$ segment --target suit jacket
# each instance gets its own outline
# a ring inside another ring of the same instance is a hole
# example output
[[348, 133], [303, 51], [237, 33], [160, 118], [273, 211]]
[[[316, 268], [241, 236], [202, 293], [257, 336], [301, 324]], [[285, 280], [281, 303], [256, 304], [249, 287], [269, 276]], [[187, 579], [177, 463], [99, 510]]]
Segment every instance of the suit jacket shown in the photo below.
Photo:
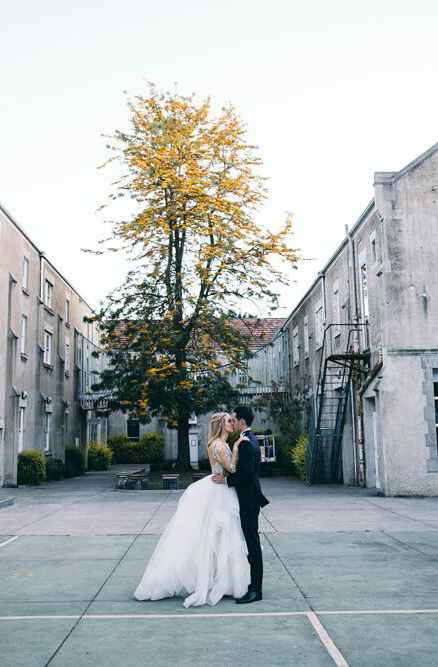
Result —
[[259, 477], [261, 460], [260, 449], [256, 438], [250, 429], [243, 433], [248, 438], [249, 442], [244, 441], [240, 443], [238, 460], [235, 473], [229, 474], [226, 479], [228, 486], [236, 488], [241, 512], [251, 512], [258, 511], [260, 507], [267, 505], [269, 501], [262, 493]]

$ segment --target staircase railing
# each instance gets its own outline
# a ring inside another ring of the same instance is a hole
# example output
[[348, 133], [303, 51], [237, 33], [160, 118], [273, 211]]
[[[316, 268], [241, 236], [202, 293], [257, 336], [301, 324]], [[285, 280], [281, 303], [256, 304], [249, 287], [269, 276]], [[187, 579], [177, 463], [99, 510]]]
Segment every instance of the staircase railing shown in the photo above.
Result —
[[[316, 481], [335, 482], [342, 482], [342, 439], [348, 403], [349, 391], [354, 365], [358, 363], [366, 362], [369, 354], [360, 352], [361, 339], [368, 345], [367, 324], [348, 323], [338, 324], [329, 324], [324, 331], [314, 408], [314, 427], [312, 436], [309, 440], [309, 445], [306, 458], [306, 480], [310, 484]], [[341, 341], [346, 338], [341, 333], [348, 330], [346, 345], [341, 347]], [[334, 339], [339, 337], [336, 348], [334, 350]]]

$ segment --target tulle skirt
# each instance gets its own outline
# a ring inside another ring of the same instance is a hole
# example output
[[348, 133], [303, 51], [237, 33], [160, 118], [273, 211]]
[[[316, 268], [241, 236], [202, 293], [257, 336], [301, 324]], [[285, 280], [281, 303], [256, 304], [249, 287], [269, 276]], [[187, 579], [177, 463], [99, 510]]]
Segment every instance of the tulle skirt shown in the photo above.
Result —
[[240, 523], [238, 499], [235, 490], [224, 484], [214, 484], [209, 476], [190, 485], [180, 499], [176, 511], [161, 537], [147, 566], [142, 579], [134, 594], [137, 600], [154, 600], [183, 595], [185, 607], [207, 604], [214, 605], [225, 595], [240, 597], [246, 593], [250, 582], [250, 572], [247, 556], [247, 550]]

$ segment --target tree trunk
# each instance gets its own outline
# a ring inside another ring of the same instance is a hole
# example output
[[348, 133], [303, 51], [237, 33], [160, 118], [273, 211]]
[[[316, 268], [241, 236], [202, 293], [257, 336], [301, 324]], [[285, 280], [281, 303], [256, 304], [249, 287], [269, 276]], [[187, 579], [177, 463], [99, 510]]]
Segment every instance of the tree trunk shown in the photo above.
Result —
[[183, 472], [191, 469], [190, 462], [189, 432], [189, 414], [182, 405], [178, 410], [177, 420], [178, 438], [178, 450], [177, 469]]

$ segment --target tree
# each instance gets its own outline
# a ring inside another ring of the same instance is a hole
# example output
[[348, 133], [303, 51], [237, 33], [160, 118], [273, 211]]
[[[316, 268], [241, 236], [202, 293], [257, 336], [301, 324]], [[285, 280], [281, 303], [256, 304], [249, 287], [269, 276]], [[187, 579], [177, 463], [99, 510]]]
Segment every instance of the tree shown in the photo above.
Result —
[[252, 302], [268, 302], [272, 309], [277, 305], [277, 295], [271, 284], [285, 282], [283, 267], [271, 261], [275, 256], [294, 266], [298, 257], [289, 244], [291, 221], [289, 216], [277, 232], [266, 229], [254, 220], [266, 196], [265, 182], [259, 173], [261, 163], [256, 147], [247, 142], [245, 128], [232, 107], [223, 108], [217, 117], [213, 117], [209, 99], [198, 103], [194, 96], [158, 92], [152, 85], [148, 95], [136, 97], [129, 105], [132, 116], [132, 129], [128, 132], [116, 132], [108, 148], [113, 152], [109, 161], [120, 160], [126, 171], [116, 183], [110, 199], [129, 198], [135, 210], [125, 219], [112, 223], [112, 235], [106, 242], [117, 241], [109, 250], [129, 252], [134, 265], [124, 284], [111, 295], [98, 317], [109, 356], [109, 366], [101, 379], [100, 388], [109, 388], [113, 391], [112, 407], [131, 411], [146, 420], [156, 413], [166, 416], [169, 426], [178, 428], [178, 462], [182, 468], [189, 465], [188, 420], [192, 412], [202, 413], [236, 398], [229, 383], [229, 373], [243, 367], [250, 353], [246, 339], [232, 325], [231, 319]]

